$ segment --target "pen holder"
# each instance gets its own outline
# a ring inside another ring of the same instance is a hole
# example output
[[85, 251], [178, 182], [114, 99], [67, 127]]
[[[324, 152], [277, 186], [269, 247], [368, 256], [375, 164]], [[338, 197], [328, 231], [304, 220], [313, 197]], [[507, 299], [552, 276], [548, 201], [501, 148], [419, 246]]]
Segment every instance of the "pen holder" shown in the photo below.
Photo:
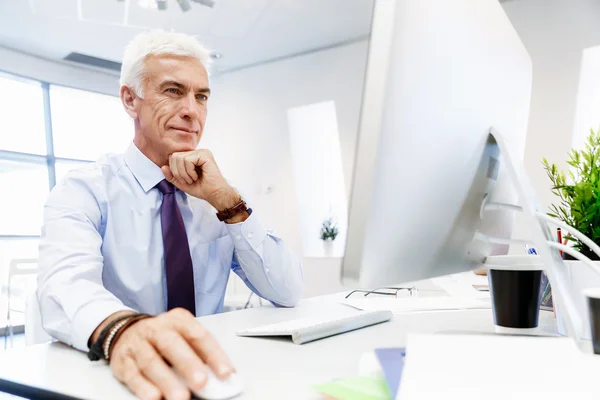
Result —
[[498, 256], [489, 258], [486, 262], [494, 320], [497, 333], [525, 333], [538, 327], [542, 272], [542, 266], [538, 256]]

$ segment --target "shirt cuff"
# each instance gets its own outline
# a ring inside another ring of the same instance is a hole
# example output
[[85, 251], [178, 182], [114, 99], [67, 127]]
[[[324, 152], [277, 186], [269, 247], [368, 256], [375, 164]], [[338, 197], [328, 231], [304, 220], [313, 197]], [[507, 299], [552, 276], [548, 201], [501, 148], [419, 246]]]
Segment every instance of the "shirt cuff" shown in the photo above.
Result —
[[267, 231], [256, 215], [254, 211], [244, 222], [233, 224], [226, 224], [227, 229], [233, 240], [234, 246], [237, 250], [244, 250], [257, 249], [264, 241], [267, 235]]
[[89, 350], [88, 343], [90, 337], [98, 326], [108, 317], [116, 312], [128, 310], [135, 311], [117, 301], [95, 300], [79, 308], [73, 320], [72, 327], [72, 346], [82, 351], [86, 352]]

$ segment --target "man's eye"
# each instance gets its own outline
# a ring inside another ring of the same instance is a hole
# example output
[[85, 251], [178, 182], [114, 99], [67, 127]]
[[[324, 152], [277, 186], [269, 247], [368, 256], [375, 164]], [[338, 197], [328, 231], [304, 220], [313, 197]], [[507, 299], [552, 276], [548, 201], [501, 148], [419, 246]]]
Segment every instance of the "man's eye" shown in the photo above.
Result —
[[208, 97], [206, 95], [202, 94], [198, 94], [197, 96], [196, 94], [196, 99], [200, 101], [207, 101], [208, 99]]
[[176, 88], [170, 88], [166, 90], [168, 91], [166, 92], [170, 92], [169, 93], [178, 95], [181, 94], [180, 90]]

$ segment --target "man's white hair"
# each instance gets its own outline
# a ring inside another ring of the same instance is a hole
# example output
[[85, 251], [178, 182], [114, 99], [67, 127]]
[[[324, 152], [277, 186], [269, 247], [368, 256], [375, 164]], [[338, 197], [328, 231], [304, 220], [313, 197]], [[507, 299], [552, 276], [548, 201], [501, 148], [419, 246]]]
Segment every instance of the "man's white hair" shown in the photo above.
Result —
[[192, 57], [200, 61], [207, 71], [210, 63], [210, 51], [198, 42], [198, 40], [192, 36], [180, 33], [162, 32], [150, 32], [137, 35], [127, 46], [124, 53], [121, 70], [120, 80], [120, 84], [130, 87], [142, 99], [144, 95], [143, 91], [145, 70], [145, 63], [148, 56], [153, 55], [164, 55], [187, 56]]

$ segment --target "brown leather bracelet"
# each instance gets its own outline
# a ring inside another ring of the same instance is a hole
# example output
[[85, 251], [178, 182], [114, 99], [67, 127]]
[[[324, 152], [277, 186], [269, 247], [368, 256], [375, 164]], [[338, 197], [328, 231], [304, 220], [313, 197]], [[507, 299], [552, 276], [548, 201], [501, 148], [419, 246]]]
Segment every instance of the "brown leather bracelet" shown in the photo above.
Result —
[[106, 340], [103, 344], [103, 348], [108, 344], [108, 348], [106, 352], [106, 359], [110, 364], [111, 355], [115, 344], [123, 333], [123, 332], [134, 324], [144, 319], [150, 318], [153, 316], [146, 314], [136, 314], [130, 317], [129, 319], [125, 320], [123, 324], [117, 328], [113, 335], [106, 339], [111, 341], [107, 343]]
[[[111, 331], [116, 325], [129, 318], [138, 314], [134, 313], [128, 313], [117, 318], [110, 322], [101, 332], [98, 338], [95, 342], [88, 343], [89, 351], [87, 354], [89, 361], [97, 361], [105, 358], [104, 355], [104, 344]], [[90, 339], [91, 342], [91, 336]]]

